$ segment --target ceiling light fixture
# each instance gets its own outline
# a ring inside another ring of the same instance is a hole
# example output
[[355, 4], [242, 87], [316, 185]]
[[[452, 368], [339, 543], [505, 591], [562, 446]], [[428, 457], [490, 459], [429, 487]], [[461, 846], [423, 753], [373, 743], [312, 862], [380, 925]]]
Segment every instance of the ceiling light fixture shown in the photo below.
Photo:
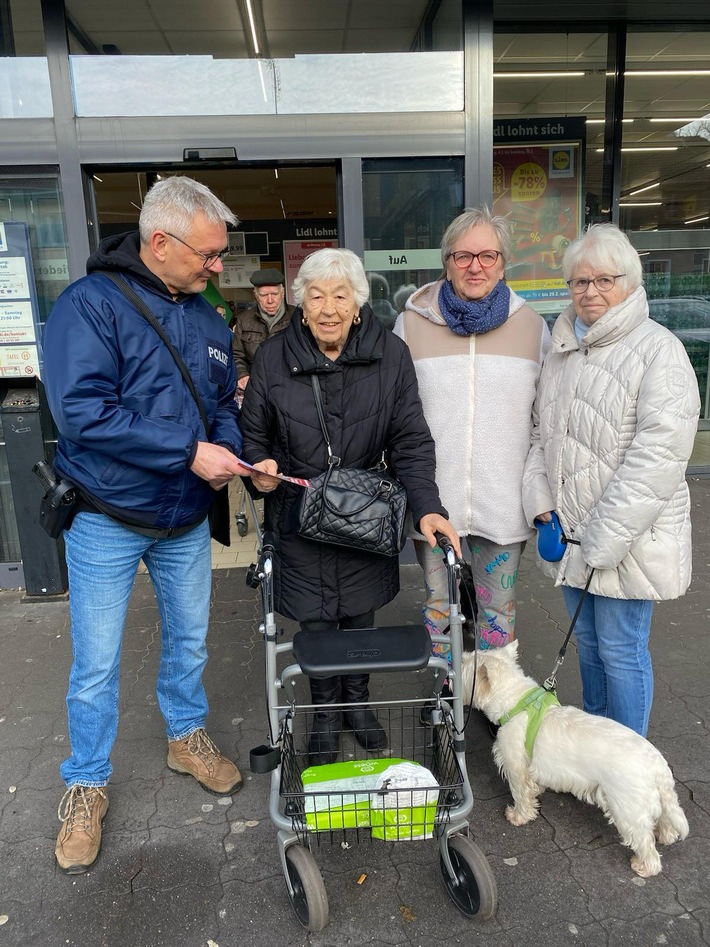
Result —
[[684, 221], [685, 225], [706, 221], [710, 219], [710, 215], [703, 216], [694, 218]]
[[[669, 152], [678, 150], [678, 146], [671, 146], [665, 147], [622, 147], [621, 152]], [[604, 149], [602, 148], [598, 148], [594, 150], [598, 153], [603, 153]]]
[[99, 175], [93, 174], [92, 176], [94, 180], [98, 181], [99, 183], [103, 183], [103, 179], [98, 176]]
[[[675, 70], [627, 70], [625, 73], [626, 78], [633, 77], [650, 77], [697, 76], [710, 76], [710, 69], [677, 69]], [[607, 72], [607, 76], [615, 74]]]
[[629, 193], [629, 196], [634, 196], [641, 193], [654, 188], [659, 187], [661, 182], [657, 182], [652, 184], [651, 184], [638, 189], [634, 190]]
[[[593, 119], [587, 118], [586, 121], [587, 124], [604, 124], [606, 119]], [[635, 120], [632, 118], [623, 118], [621, 123], [633, 123]]]
[[246, 7], [252, 38], [255, 56], [260, 56], [260, 51], [255, 21], [251, 4], [251, 0], [245, 0]]
[[702, 120], [703, 116], [698, 117], [700, 118], [678, 117], [673, 117], [651, 118], [648, 120], [652, 123], [661, 123], [686, 124], [698, 120]]
[[662, 206], [662, 201], [646, 201], [644, 202], [620, 202], [619, 207], [649, 207]]
[[581, 71], [577, 72], [565, 71], [553, 71], [549, 72], [494, 72], [494, 79], [503, 78], [563, 78], [584, 77], [588, 73]]

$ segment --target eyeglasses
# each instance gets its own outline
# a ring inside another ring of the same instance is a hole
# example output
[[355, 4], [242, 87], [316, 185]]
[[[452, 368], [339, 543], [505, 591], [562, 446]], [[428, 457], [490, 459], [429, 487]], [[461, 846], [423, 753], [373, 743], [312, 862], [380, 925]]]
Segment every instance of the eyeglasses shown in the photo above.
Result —
[[614, 275], [602, 275], [592, 279], [584, 278], [576, 278], [568, 280], [567, 284], [573, 294], [581, 294], [585, 292], [592, 283], [599, 292], [609, 292], [615, 285], [616, 280], [626, 275], [626, 273]]
[[207, 254], [194, 248], [185, 241], [170, 232], [165, 231], [166, 235], [171, 237], [181, 243], [202, 259], [204, 263], [204, 268], [210, 268], [218, 259], [221, 260], [231, 251], [229, 247], [215, 253]]
[[464, 269], [468, 268], [474, 260], [478, 260], [481, 267], [486, 268], [493, 267], [502, 255], [500, 251], [492, 250], [484, 250], [475, 254], [468, 251], [456, 251], [448, 254], [448, 258], [452, 259], [457, 268]]

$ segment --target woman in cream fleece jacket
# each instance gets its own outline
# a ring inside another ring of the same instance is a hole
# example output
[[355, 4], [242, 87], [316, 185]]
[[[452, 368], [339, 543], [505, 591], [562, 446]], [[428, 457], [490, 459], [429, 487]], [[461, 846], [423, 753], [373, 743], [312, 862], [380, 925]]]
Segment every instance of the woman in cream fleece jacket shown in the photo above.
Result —
[[[452, 222], [442, 239], [442, 259], [446, 278], [422, 287], [410, 297], [393, 330], [407, 343], [413, 358], [424, 412], [436, 445], [436, 483], [455, 530], [468, 538], [478, 609], [477, 624], [482, 647], [500, 647], [514, 639], [516, 599], [515, 586], [520, 558], [526, 540], [533, 534], [523, 512], [521, 493], [523, 471], [530, 444], [533, 404], [541, 365], [549, 344], [549, 333], [543, 319], [505, 285], [504, 276], [510, 241], [508, 223], [485, 208], [466, 211]], [[430, 632], [442, 632], [448, 624], [446, 571], [440, 558], [414, 533], [416, 553], [424, 571], [427, 593], [423, 616]]]

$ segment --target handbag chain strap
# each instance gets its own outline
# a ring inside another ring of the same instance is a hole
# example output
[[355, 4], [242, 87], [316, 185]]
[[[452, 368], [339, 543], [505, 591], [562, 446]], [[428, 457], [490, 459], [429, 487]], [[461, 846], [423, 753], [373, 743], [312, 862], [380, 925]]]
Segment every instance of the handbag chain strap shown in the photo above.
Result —
[[110, 278], [139, 313], [153, 328], [165, 345], [176, 364], [198, 408], [206, 434], [209, 434], [210, 427], [204, 407], [191, 375], [184, 362], [151, 310], [141, 298], [132, 288], [123, 277], [109, 271], [103, 271], [104, 275]]
[[317, 411], [323, 435], [326, 443], [328, 455], [328, 463], [329, 467], [340, 465], [341, 459], [333, 454], [325, 420], [322, 403], [320, 383], [316, 374], [311, 374], [311, 382]]
[[[329, 467], [338, 466], [341, 464], [341, 458], [333, 454], [330, 440], [325, 422], [325, 418], [323, 410], [320, 384], [317, 375], [311, 373], [311, 382], [316, 406], [323, 435], [327, 446]], [[382, 472], [386, 472], [388, 466], [385, 457], [385, 452], [383, 451], [380, 460], [374, 469]]]

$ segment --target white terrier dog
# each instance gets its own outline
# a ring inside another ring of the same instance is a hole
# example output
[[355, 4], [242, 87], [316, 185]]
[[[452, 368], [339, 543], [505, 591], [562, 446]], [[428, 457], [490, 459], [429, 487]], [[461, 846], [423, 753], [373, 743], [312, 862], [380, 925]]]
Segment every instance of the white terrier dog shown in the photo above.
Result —
[[[608, 718], [590, 715], [575, 707], [555, 705], [549, 708], [541, 723], [530, 759], [525, 746], [528, 714], [523, 710], [500, 727], [493, 749], [493, 757], [503, 777], [508, 781], [514, 804], [506, 808], [506, 819], [514, 825], [524, 825], [538, 816], [539, 796], [545, 789], [570, 793], [583, 801], [597, 805], [619, 832], [623, 843], [634, 851], [631, 868], [643, 878], [661, 873], [661, 862], [654, 840], [667, 845], [687, 837], [689, 829], [686, 817], [679, 804], [671, 771], [662, 754], [648, 741], [630, 729]], [[495, 723], [515, 706], [537, 683], [523, 672], [518, 663], [518, 642], [514, 642], [502, 648], [479, 651], [473, 705]], [[464, 654], [462, 674], [464, 700], [470, 699], [474, 675], [475, 654]]]

